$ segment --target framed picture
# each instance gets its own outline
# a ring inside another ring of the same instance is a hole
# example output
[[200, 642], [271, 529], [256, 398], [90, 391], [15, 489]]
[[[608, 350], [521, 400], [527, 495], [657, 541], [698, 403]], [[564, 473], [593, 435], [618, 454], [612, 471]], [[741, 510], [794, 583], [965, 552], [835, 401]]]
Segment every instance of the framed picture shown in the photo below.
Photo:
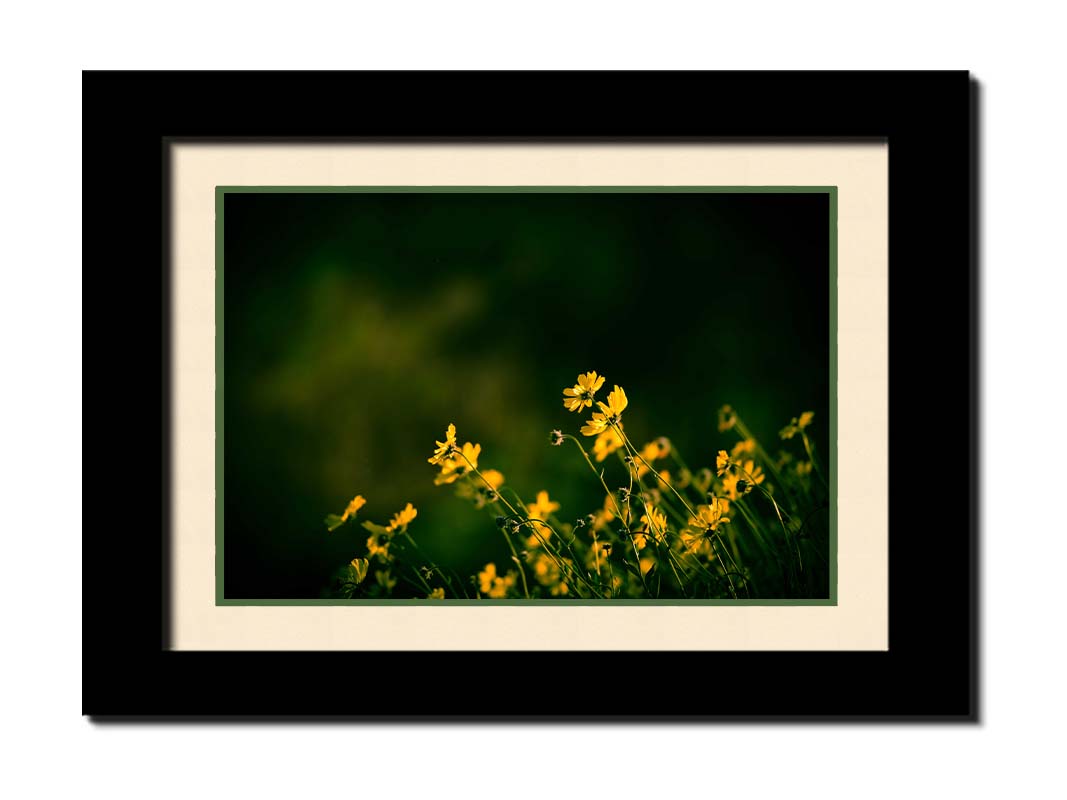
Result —
[[[744, 719], [977, 719], [975, 481], [974, 99], [967, 73], [85, 73], [85, 260], [101, 277], [92, 329], [109, 398], [98, 427], [156, 432], [154, 400], [131, 404], [156, 378], [104, 353], [161, 336], [161, 455], [134, 453], [134, 485], [104, 531], [85, 527], [84, 712], [95, 717], [208, 717]], [[484, 691], [486, 670], [517, 692]]]

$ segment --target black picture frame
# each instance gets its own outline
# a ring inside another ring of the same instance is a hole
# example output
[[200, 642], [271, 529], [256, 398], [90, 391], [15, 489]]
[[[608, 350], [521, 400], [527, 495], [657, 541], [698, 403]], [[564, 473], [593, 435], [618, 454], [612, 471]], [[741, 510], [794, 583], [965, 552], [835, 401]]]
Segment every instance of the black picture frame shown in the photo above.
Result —
[[[976, 83], [961, 72], [666, 72], [644, 73], [87, 72], [83, 74], [83, 249], [85, 272], [86, 477], [83, 546], [83, 714], [98, 720], [189, 718], [286, 720], [316, 719], [851, 720], [978, 720], [977, 419]], [[346, 141], [355, 139], [401, 141], [815, 141], [889, 141], [890, 480], [890, 632], [887, 652], [373, 652], [182, 652], [169, 650], [171, 488], [170, 146], [176, 141]], [[682, 707], [651, 699], [642, 707], [604, 708], [593, 688], [648, 671], [698, 679]], [[491, 672], [571, 676], [554, 682], [552, 692], [489, 698], [483, 676]], [[396, 691], [359, 691], [360, 686], [386, 685], [403, 661], [425, 679]], [[93, 469], [100, 453], [120, 468]], [[937, 456], [929, 455], [933, 429]]]

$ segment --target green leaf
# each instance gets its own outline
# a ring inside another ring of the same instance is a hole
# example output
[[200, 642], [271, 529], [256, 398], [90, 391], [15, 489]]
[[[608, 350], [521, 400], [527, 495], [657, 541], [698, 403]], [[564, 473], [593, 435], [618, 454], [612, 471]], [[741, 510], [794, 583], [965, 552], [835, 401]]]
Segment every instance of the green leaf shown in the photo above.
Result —
[[325, 519], [324, 522], [327, 528], [328, 532], [332, 532], [342, 525], [346, 521], [340, 515], [332, 514], [328, 514]]
[[366, 521], [361, 524], [365, 529], [375, 534], [387, 534], [391, 533], [388, 528], [381, 526], [369, 521]]

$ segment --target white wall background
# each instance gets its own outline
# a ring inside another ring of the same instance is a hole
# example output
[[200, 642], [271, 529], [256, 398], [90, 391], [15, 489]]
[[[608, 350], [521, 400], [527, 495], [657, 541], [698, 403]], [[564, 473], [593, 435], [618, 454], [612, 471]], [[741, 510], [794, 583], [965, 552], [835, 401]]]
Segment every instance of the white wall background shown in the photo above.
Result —
[[[706, 2], [542, 2], [351, 3], [102, 2], [14, 4], [5, 9], [0, 34], [0, 354], [5, 376], [0, 388], [0, 612], [5, 638], [0, 685], [0, 792], [10, 797], [182, 797], [227, 794], [261, 798], [395, 795], [400, 796], [648, 796], [818, 797], [1052, 796], [1063, 791], [1065, 630], [1063, 618], [1067, 528], [1061, 503], [1067, 451], [1063, 376], [1065, 329], [1065, 203], [1063, 22], [1056, 4], [1027, 0], [1005, 5], [952, 2], [763, 2], [716, 7]], [[52, 216], [34, 219], [34, 205], [58, 206], [80, 232], [80, 73], [81, 68], [194, 68], [967, 68], [983, 82], [984, 564], [984, 722], [978, 726], [779, 726], [417, 728], [156, 726], [148, 728], [93, 727], [80, 714], [80, 585], [63, 596], [40, 597], [37, 574], [42, 565], [68, 564], [76, 580], [81, 543], [77, 525], [42, 533], [41, 515], [80, 512], [80, 406], [66, 390], [80, 381], [80, 237], [55, 237]], [[46, 472], [48, 489], [61, 478], [70, 494], [56, 498], [35, 480]], [[71, 186], [68, 194], [45, 189], [42, 177]], [[47, 263], [40, 263], [39, 242], [49, 242]]]

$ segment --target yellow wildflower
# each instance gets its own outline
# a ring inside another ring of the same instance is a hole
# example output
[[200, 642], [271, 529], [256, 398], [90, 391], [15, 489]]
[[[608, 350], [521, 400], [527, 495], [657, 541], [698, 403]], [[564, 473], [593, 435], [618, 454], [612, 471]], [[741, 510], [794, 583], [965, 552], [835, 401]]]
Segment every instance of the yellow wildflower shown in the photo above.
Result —
[[440, 461], [441, 471], [434, 481], [435, 485], [451, 484], [473, 469], [477, 468], [478, 460], [481, 450], [481, 445], [466, 442], [460, 451], [453, 456]]
[[647, 526], [649, 533], [658, 541], [666, 531], [667, 521], [665, 514], [661, 511], [655, 508], [649, 508], [646, 514], [641, 517], [641, 521]]
[[417, 509], [409, 502], [404, 509], [394, 515], [390, 523], [386, 529], [391, 532], [404, 528], [417, 516]]
[[505, 483], [505, 476], [497, 470], [493, 469], [487, 469], [481, 473], [485, 480], [483, 483], [487, 482], [492, 486], [493, 490], [497, 490]]
[[552, 536], [552, 529], [545, 524], [538, 521], [530, 522], [529, 527], [531, 531], [530, 535], [526, 538], [526, 547], [531, 550], [540, 546], [542, 542], [546, 542]]
[[628, 400], [622, 387], [615, 385], [613, 391], [609, 393], [606, 403], [601, 401], [596, 402], [601, 412], [593, 412], [592, 417], [581, 429], [581, 433], [586, 436], [592, 436], [600, 434], [610, 427], [620, 425], [622, 413], [628, 405]]
[[445, 599], [445, 592], [443, 588], [439, 587], [434, 589], [428, 596], [427, 594], [427, 599]]
[[750, 491], [754, 485], [763, 483], [765, 479], [762, 469], [750, 460], [738, 464], [736, 469], [729, 472], [722, 479], [723, 489], [729, 499], [734, 500]]
[[[543, 520], [560, 508], [560, 504], [550, 500], [548, 491], [543, 490], [538, 493], [535, 501], [527, 505], [527, 516], [535, 520]], [[531, 549], [537, 547], [549, 538], [553, 532], [548, 525], [533, 523], [537, 526], [536, 531], [531, 525], [531, 532], [526, 541], [526, 546]]]
[[729, 468], [732, 462], [725, 450], [719, 450], [716, 459], [716, 474], [721, 477]]
[[533, 574], [539, 584], [549, 588], [551, 595], [560, 596], [569, 594], [569, 588], [559, 566], [554, 559], [545, 553], [539, 553], [533, 561]]
[[731, 429], [736, 424], [736, 416], [731, 406], [725, 405], [718, 410], [718, 431], [723, 432]]
[[814, 412], [806, 411], [801, 414], [799, 418], [795, 417], [791, 420], [790, 424], [784, 427], [780, 432], [781, 439], [791, 439], [793, 436], [802, 431], [811, 423], [814, 417]]
[[594, 442], [592, 450], [595, 458], [597, 462], [602, 462], [612, 453], [623, 446], [623, 439], [615, 429], [607, 429], [600, 433]]
[[496, 493], [505, 481], [505, 476], [500, 472], [494, 469], [486, 469], [481, 474], [484, 480], [478, 479], [470, 481], [465, 481], [457, 485], [456, 493], [459, 497], [473, 501], [476, 508], [484, 508], [488, 503], [496, 500]]
[[648, 573], [656, 563], [654, 559], [649, 557], [644, 557], [639, 560], [639, 565], [642, 576], [648, 575]]
[[663, 437], [645, 444], [640, 451], [640, 458], [636, 460], [636, 464], [637, 478], [640, 479], [652, 469], [649, 465], [655, 460], [665, 458], [670, 450], [669, 442]]
[[388, 549], [392, 539], [386, 528], [381, 530], [374, 531], [367, 541], [367, 547], [369, 556], [373, 557], [377, 556], [387, 561], [389, 557]]
[[[616, 515], [616, 503], [615, 498], [611, 495], [606, 495], [602, 508], [591, 514], [592, 518], [591, 525], [594, 530], [601, 530], [614, 520]], [[623, 507], [623, 513], [625, 513], [625, 507]]]
[[351, 517], [355, 516], [359, 509], [363, 507], [367, 502], [363, 496], [357, 495], [347, 506], [342, 516], [342, 522], [346, 521]]
[[549, 493], [543, 490], [537, 493], [536, 501], [527, 505], [527, 515], [532, 518], [539, 519], [545, 519], [551, 514], [560, 508], [560, 503], [549, 500]]
[[432, 464], [438, 464], [443, 460], [451, 455], [456, 450], [456, 430], [455, 425], [450, 423], [447, 428], [445, 440], [436, 442], [437, 446], [432, 457], [427, 460]]
[[572, 388], [563, 388], [563, 404], [569, 411], [578, 411], [585, 407], [592, 407], [595, 394], [603, 385], [605, 378], [594, 371], [578, 375], [576, 385]]
[[679, 533], [679, 537], [676, 541], [677, 545], [683, 552], [697, 556], [710, 557], [715, 547], [704, 531], [695, 531], [684, 527]]
[[732, 457], [737, 458], [743, 455], [750, 455], [755, 453], [756, 447], [756, 443], [754, 439], [744, 439], [737, 442], [734, 446], [731, 452]]
[[350, 569], [349, 576], [355, 584], [362, 583], [368, 571], [369, 563], [368, 559], [360, 558], [355, 558], [350, 563]]
[[332, 532], [338, 528], [351, 518], [354, 518], [359, 510], [366, 504], [365, 498], [361, 495], [357, 495], [346, 507], [342, 515], [328, 514], [324, 521], [326, 525], [328, 532]]
[[513, 586], [516, 580], [516, 575], [513, 571], [502, 577], [498, 575], [495, 564], [490, 562], [478, 575], [480, 592], [491, 598], [501, 598], [506, 597], [509, 588]]
[[692, 531], [703, 533], [717, 530], [721, 524], [729, 522], [729, 518], [723, 515], [728, 512], [729, 504], [721, 498], [712, 497], [710, 504], [702, 504], [697, 507], [697, 516], [690, 518], [688, 528]]
[[492, 587], [494, 581], [497, 577], [497, 571], [494, 563], [488, 563], [485, 567], [483, 571], [479, 572], [478, 576], [480, 589], [480, 592], [487, 594]]
[[679, 469], [679, 473], [675, 483], [676, 488], [684, 489], [689, 486], [693, 479], [692, 473], [686, 468]]
[[811, 461], [799, 462], [795, 465], [795, 470], [798, 477], [806, 477], [811, 474], [813, 465]]
[[714, 475], [711, 470], [705, 467], [700, 469], [692, 478], [692, 484], [701, 494], [706, 493], [710, 489]]
[[544, 552], [537, 554], [533, 561], [533, 574], [538, 583], [549, 588], [552, 595], [557, 596], [568, 594], [569, 588], [559, 566], [554, 559]]
[[597, 405], [607, 418], [610, 424], [616, 424], [629, 403], [623, 387], [615, 385], [613, 391], [608, 394], [607, 403], [598, 401]]
[[598, 436], [608, 429], [608, 423], [605, 415], [598, 412], [593, 412], [592, 417], [579, 431], [586, 436]]

